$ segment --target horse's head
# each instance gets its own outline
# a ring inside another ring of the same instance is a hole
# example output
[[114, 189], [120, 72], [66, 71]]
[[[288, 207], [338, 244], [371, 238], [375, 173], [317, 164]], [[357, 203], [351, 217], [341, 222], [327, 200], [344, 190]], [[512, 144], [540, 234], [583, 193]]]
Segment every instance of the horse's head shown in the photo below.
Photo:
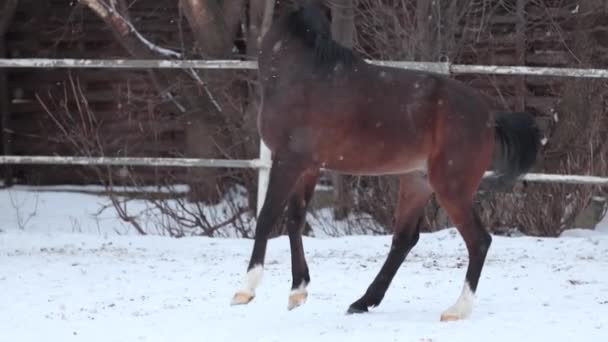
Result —
[[308, 45], [313, 46], [315, 45], [319, 37], [330, 38], [331, 36], [331, 25], [326, 10], [323, 6], [323, 0], [307, 0], [302, 3], [293, 11], [288, 15], [288, 21], [289, 31], [296, 36], [304, 40]]

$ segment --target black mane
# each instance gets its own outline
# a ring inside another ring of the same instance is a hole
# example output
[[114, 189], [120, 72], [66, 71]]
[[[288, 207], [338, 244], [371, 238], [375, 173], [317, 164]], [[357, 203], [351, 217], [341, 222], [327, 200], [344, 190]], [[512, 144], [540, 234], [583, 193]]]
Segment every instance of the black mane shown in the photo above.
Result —
[[345, 47], [332, 39], [330, 22], [323, 12], [323, 10], [320, 5], [310, 4], [301, 7], [297, 10], [291, 13], [288, 18], [288, 26], [291, 33], [303, 41], [306, 46], [314, 49], [316, 62], [322, 66], [327, 66], [334, 67], [338, 62], [350, 67], [356, 59], [356, 56], [352, 50]]

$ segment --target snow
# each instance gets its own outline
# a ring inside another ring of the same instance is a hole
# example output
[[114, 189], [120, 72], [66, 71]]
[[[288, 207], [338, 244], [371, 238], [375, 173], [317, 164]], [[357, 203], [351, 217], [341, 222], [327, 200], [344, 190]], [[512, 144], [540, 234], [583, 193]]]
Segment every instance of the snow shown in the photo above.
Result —
[[[130, 225], [120, 220], [112, 207], [109, 198], [99, 195], [105, 190], [98, 186], [48, 186], [40, 187], [17, 186], [0, 191], [0, 209], [2, 213], [7, 211], [8, 215], [0, 215], [0, 230], [11, 227], [26, 231], [47, 232], [73, 232], [119, 235], [133, 235], [137, 234]], [[204, 213], [212, 225], [223, 222], [233, 215], [236, 207], [244, 206], [247, 199], [244, 188], [236, 188], [226, 194], [225, 201], [218, 205], [205, 207]], [[142, 200], [133, 200], [128, 202], [127, 210], [130, 215], [141, 215], [147, 234], [161, 234], [159, 226], [159, 209]], [[249, 213], [242, 213], [241, 220], [246, 228], [252, 230], [255, 222]], [[229, 227], [220, 233], [224, 236], [235, 237], [240, 236]], [[177, 185], [170, 190], [177, 193], [183, 193], [187, 191], [187, 185]], [[148, 186], [147, 191], [168, 192], [166, 188], [155, 189]], [[116, 191], [133, 192], [133, 189], [118, 187]], [[188, 208], [195, 213], [197, 208]], [[179, 207], [174, 202], [171, 207]]]
[[[42, 187], [14, 186], [16, 187], [0, 190], [0, 230], [13, 229], [41, 232], [72, 232], [95, 233], [129, 233], [129, 227], [121, 222], [111, 210], [100, 210], [103, 206], [109, 204], [109, 200], [103, 197], [96, 196], [89, 194], [101, 192], [102, 188], [97, 186], [81, 187], [56, 186]], [[78, 190], [91, 193], [74, 193]]]
[[[465, 246], [454, 228], [423, 234], [397, 275], [382, 304], [368, 314], [345, 315], [348, 305], [362, 294], [382, 265], [390, 244], [390, 236], [306, 237], [304, 242], [311, 275], [307, 303], [291, 311], [286, 310], [291, 278], [288, 239], [283, 236], [269, 241], [264, 277], [253, 301], [247, 306], [230, 306], [230, 301], [244, 276], [252, 245], [249, 239], [189, 237], [178, 239], [161, 236], [139, 236], [127, 232], [109, 210], [96, 219], [93, 215], [106, 200], [99, 196], [66, 192], [33, 192], [29, 189], [0, 190], [0, 341], [336, 341], [340, 339], [351, 341], [569, 341], [604, 341], [608, 332], [608, 234], [599, 230], [582, 230], [556, 238], [516, 237], [495, 236], [487, 258], [470, 318], [464, 321], [439, 323], [439, 315], [457, 299], [462, 288], [467, 261]], [[25, 218], [28, 211], [37, 213], [25, 224], [18, 224], [16, 206]]]

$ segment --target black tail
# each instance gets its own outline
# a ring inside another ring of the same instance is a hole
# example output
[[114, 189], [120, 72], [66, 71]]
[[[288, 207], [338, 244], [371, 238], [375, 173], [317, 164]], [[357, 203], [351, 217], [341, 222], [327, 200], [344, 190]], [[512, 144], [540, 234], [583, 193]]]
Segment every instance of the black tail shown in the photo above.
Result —
[[496, 129], [495, 136], [498, 154], [496, 155], [494, 160], [495, 164], [494, 169], [495, 174], [488, 179], [492, 185], [500, 187], [508, 186], [512, 185], [519, 176], [528, 172], [535, 163], [540, 144], [540, 132], [532, 115], [524, 112], [498, 112], [495, 119]]

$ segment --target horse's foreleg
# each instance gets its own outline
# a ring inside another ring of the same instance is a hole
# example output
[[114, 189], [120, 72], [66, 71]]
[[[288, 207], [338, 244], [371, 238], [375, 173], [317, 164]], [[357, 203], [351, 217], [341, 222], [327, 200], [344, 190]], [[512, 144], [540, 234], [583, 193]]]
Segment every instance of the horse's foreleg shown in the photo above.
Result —
[[293, 280], [288, 302], [288, 309], [291, 310], [301, 305], [306, 301], [307, 295], [307, 290], [306, 288], [310, 281], [309, 270], [306, 262], [302, 239], [302, 234], [306, 219], [306, 212], [314, 191], [319, 175], [319, 170], [303, 173], [289, 201], [287, 212], [287, 226], [290, 243], [291, 255], [292, 277]]
[[419, 173], [415, 172], [410, 174], [404, 175], [400, 178], [400, 187], [399, 191], [398, 202], [395, 213], [394, 232], [391, 247], [386, 260], [381, 269], [362, 297], [350, 305], [347, 313], [358, 313], [367, 312], [369, 307], [374, 307], [380, 304], [392, 280], [409, 252], [416, 244], [419, 238], [419, 226], [424, 207], [428, 201], [432, 192], [426, 179]]
[[289, 156], [285, 157], [279, 155], [273, 162], [270, 172], [270, 177], [266, 197], [260, 213], [257, 220], [255, 236], [253, 249], [243, 286], [234, 296], [231, 303], [234, 305], [249, 303], [255, 296], [255, 290], [259, 284], [262, 278], [264, 261], [268, 238], [272, 229], [285, 208], [288, 199], [297, 181], [300, 177], [305, 169], [304, 159]]

